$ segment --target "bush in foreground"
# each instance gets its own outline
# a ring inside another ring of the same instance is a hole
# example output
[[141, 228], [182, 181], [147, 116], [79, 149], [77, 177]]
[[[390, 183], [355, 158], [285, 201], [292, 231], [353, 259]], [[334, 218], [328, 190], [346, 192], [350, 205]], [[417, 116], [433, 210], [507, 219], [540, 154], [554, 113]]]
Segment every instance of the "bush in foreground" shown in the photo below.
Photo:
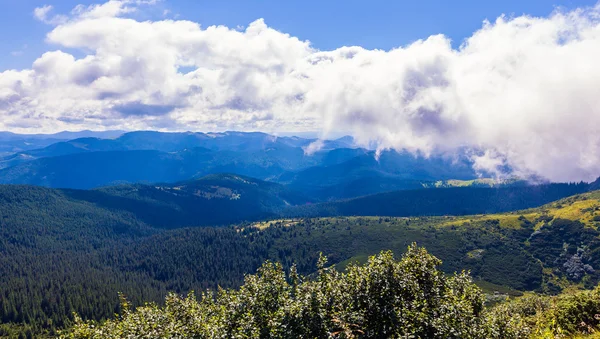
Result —
[[441, 262], [423, 249], [412, 245], [399, 261], [395, 260], [391, 252], [384, 252], [370, 258], [366, 266], [350, 265], [344, 273], [325, 267], [325, 259], [320, 260], [318, 274], [310, 279], [297, 274], [293, 267], [287, 275], [278, 263], [266, 262], [255, 275], [248, 275], [243, 286], [236, 290], [222, 290], [183, 297], [172, 294], [168, 295], [164, 308], [151, 303], [132, 311], [123, 297], [123, 312], [116, 319], [101, 323], [77, 321], [75, 326], [62, 334], [61, 338], [349, 338], [525, 338], [540, 334], [540, 328], [550, 334], [582, 332], [577, 322], [589, 324], [585, 330], [592, 331], [599, 322], [593, 320], [600, 301], [598, 290], [594, 292], [595, 304], [580, 298], [560, 300], [560, 307], [553, 306], [548, 298], [532, 297], [501, 305], [486, 312], [483, 293], [475, 286], [467, 273], [447, 276], [437, 269]]
[[563, 338], [578, 337], [582, 335], [597, 335], [593, 338], [599, 338], [600, 312], [600, 286], [593, 290], [576, 292], [553, 296], [529, 295], [498, 306], [491, 310], [489, 318], [499, 323], [505, 320], [519, 323], [521, 328], [527, 328], [531, 338]]

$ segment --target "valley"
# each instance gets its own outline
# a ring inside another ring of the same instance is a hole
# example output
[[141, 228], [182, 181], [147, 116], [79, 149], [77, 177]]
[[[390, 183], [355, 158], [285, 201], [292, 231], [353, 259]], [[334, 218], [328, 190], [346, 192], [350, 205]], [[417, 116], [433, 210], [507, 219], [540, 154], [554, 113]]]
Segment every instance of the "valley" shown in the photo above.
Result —
[[501, 180], [477, 178], [467, 157], [460, 163], [440, 155], [428, 158], [390, 151], [375, 159], [373, 151], [352, 147], [348, 138], [326, 142], [327, 148], [308, 155], [302, 149], [315, 140], [271, 136], [259, 133], [233, 133], [209, 134], [137, 132], [124, 134], [114, 139], [85, 138], [58, 142], [41, 149], [28, 150], [5, 157], [10, 165], [0, 171], [0, 223], [0, 336], [54, 337], [75, 323], [74, 312], [85, 321], [111, 319], [123, 310], [120, 292], [134, 308], [150, 301], [162, 305], [170, 293], [237, 288], [266, 261], [278, 262], [285, 271], [294, 266], [299, 274], [314, 278], [321, 255], [327, 256], [330, 266], [344, 272], [355, 263], [365, 263], [370, 256], [389, 249], [399, 256], [414, 242], [442, 261], [438, 269], [445, 274], [467, 270], [490, 301], [501, 296], [519, 296], [531, 292], [553, 295], [569, 290], [593, 288], [600, 280], [600, 233], [600, 194], [598, 183], [534, 183], [514, 178]]
[[[237, 221], [233, 226], [204, 226], [222, 213], [211, 202], [220, 201], [226, 214], [236, 209], [243, 218], [244, 205], [229, 205], [242, 202], [249, 194], [286, 193], [277, 190], [241, 191], [239, 199], [232, 199], [230, 190], [214, 189], [214, 178], [208, 177], [206, 185], [173, 186], [179, 195], [154, 187], [117, 187], [91, 191], [57, 190], [24, 186], [2, 186], [2, 203], [1, 282], [5, 297], [0, 300], [4, 333], [10, 333], [15, 326], [21, 330], [52, 334], [56, 329], [72, 324], [71, 312], [76, 312], [85, 319], [104, 319], [119, 311], [118, 291], [124, 293], [135, 306], [147, 301], [161, 302], [169, 291], [180, 293], [240, 285], [245, 274], [254, 272], [266, 260], [275, 260], [288, 269], [294, 263], [301, 274], [314, 273], [320, 253], [327, 255], [331, 263], [342, 269], [350, 262], [362, 262], [368, 256], [388, 249], [400, 254], [414, 241], [444, 261], [440, 269], [448, 273], [465, 269], [488, 291], [535, 291], [553, 294], [572, 286], [590, 287], [599, 281], [595, 267], [600, 267], [597, 222], [600, 206], [600, 194], [595, 191], [570, 197], [539, 207], [516, 212], [466, 216], [391, 217], [335, 217], [278, 219], [277, 212], [285, 203], [275, 198], [258, 201], [255, 195], [251, 200], [272, 209], [269, 223]], [[213, 194], [194, 195], [198, 187], [211, 187]], [[254, 184], [248, 180], [235, 176], [232, 184]], [[189, 209], [205, 200], [205, 209]], [[190, 191], [194, 203], [186, 203]], [[246, 207], [253, 212], [257, 205], [251, 204]], [[258, 221], [264, 216], [254, 215]]]

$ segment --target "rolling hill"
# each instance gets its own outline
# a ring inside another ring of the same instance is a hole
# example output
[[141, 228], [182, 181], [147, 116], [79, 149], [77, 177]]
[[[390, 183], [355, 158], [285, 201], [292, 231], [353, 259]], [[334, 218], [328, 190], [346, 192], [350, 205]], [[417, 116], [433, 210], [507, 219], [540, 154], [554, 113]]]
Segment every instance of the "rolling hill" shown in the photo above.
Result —
[[325, 201], [349, 198], [388, 191], [423, 188], [424, 184], [439, 180], [458, 179], [473, 179], [477, 177], [469, 160], [464, 158], [459, 161], [439, 155], [426, 158], [414, 155], [407, 152], [383, 151], [377, 159], [375, 152], [362, 149], [336, 149], [327, 153], [319, 165], [314, 166], [294, 172], [288, 172], [275, 179], [279, 182], [288, 184], [292, 188], [301, 189], [305, 192]]
[[135, 215], [137, 219], [155, 227], [164, 228], [178, 228], [188, 226], [224, 225], [244, 221], [249, 221], [275, 217], [288, 206], [312, 203], [309, 198], [282, 185], [233, 174], [213, 174], [198, 179], [168, 184], [157, 184], [149, 185], [137, 184], [110, 186], [92, 190], [63, 190], [64, 194], [72, 198], [89, 202], [101, 207], [126, 211]]
[[[557, 292], [571, 284], [590, 286], [598, 281], [598, 225], [600, 218], [600, 192], [585, 193], [529, 210], [474, 216], [404, 217], [373, 217], [277, 218], [287, 204], [304, 204], [306, 198], [283, 186], [236, 175], [217, 175], [174, 184], [120, 185], [86, 191], [10, 185], [0, 186], [0, 285], [4, 288], [0, 302], [0, 333], [23, 333], [29, 330], [39, 337], [69, 324], [74, 310], [86, 319], [105, 319], [119, 310], [118, 291], [124, 292], [133, 303], [162, 300], [168, 291], [184, 292], [220, 286], [238, 287], [246, 273], [252, 272], [266, 259], [277, 260], [287, 267], [296, 262], [299, 273], [312, 274], [321, 251], [339, 268], [385, 249], [391, 249], [399, 254], [414, 240], [444, 260], [442, 271], [451, 272], [469, 268], [475, 278], [489, 290], [531, 290]], [[504, 196], [504, 201], [486, 199], [491, 191], [479, 188], [420, 190], [441, 193], [440, 203], [453, 196], [465, 206], [452, 205], [459, 211], [471, 211], [466, 206], [477, 203], [475, 209], [491, 210], [541, 202], [539, 194], [562, 194], [581, 187], [565, 185], [540, 188], [536, 191], [513, 190], [511, 194], [496, 188], [496, 196]], [[188, 227], [235, 222], [236, 226], [216, 227]], [[466, 199], [468, 191], [473, 193], [473, 200]], [[354, 214], [361, 211], [356, 203]]]
[[459, 215], [493, 213], [524, 209], [542, 205], [567, 196], [586, 192], [590, 190], [590, 184], [581, 183], [579, 184], [552, 184], [525, 186], [491, 187], [458, 187], [404, 190], [381, 193], [351, 199], [294, 207], [285, 211], [285, 215], [291, 217], [348, 216], [372, 215], [385, 216]]

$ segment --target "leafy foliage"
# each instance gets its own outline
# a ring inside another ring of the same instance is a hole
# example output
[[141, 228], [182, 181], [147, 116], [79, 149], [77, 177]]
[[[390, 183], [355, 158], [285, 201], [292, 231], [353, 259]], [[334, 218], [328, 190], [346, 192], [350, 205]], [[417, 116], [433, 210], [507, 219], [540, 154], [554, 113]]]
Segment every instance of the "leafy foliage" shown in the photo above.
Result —
[[597, 333], [600, 329], [600, 285], [592, 290], [571, 292], [552, 297], [540, 295], [530, 295], [499, 305], [491, 310], [492, 317], [498, 324], [498, 330], [512, 330], [501, 327], [512, 324], [521, 332], [535, 338], [560, 338]]
[[118, 337], [139, 338], [151, 337], [166, 338], [182, 337], [197, 338], [390, 338], [406, 337], [427, 338], [491, 338], [483, 303], [483, 295], [465, 272], [449, 277], [436, 269], [441, 261], [412, 244], [400, 261], [395, 261], [391, 252], [385, 252], [370, 258], [366, 266], [352, 265], [343, 274], [330, 267], [326, 269], [324, 259], [319, 260], [319, 271], [315, 279], [309, 279], [296, 273], [293, 267], [287, 277], [280, 264], [266, 262], [255, 275], [248, 275], [239, 290], [219, 290], [217, 294], [203, 293], [198, 300], [191, 292], [185, 299], [170, 293], [163, 309], [151, 303], [134, 311], [126, 307], [118, 319], [99, 324], [79, 320], [73, 328], [63, 334], [61, 338], [114, 338]]
[[331, 267], [325, 267], [326, 259], [319, 258], [318, 273], [311, 278], [299, 274], [293, 265], [286, 276], [281, 264], [267, 261], [259, 268], [256, 275], [247, 275], [243, 285], [237, 290], [220, 289], [216, 292], [207, 291], [197, 298], [193, 292], [184, 297], [171, 293], [167, 295], [164, 308], [151, 302], [134, 310], [126, 299], [122, 296], [122, 313], [115, 319], [100, 323], [83, 320], [77, 316], [73, 327], [63, 332], [60, 337], [64, 339], [141, 338], [431, 338], [495, 338], [500, 339], [561, 338], [594, 333], [600, 329], [600, 286], [591, 291], [580, 291], [551, 297], [532, 294], [488, 308], [484, 306], [484, 294], [473, 284], [468, 273], [446, 275], [437, 269], [442, 262], [413, 243], [398, 262], [390, 250], [371, 257], [365, 265], [352, 264], [342, 273]]

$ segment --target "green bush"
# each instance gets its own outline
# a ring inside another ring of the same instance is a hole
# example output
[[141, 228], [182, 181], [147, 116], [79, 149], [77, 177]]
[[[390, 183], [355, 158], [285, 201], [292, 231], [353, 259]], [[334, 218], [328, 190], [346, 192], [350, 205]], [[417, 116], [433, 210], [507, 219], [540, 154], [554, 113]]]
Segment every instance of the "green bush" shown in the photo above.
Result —
[[100, 324], [76, 319], [76, 325], [62, 334], [61, 338], [494, 338], [484, 305], [484, 296], [465, 272], [448, 277], [437, 269], [441, 262], [421, 248], [412, 245], [400, 260], [395, 260], [391, 252], [383, 252], [370, 258], [365, 266], [350, 265], [344, 273], [326, 266], [324, 257], [319, 261], [318, 274], [311, 279], [297, 274], [294, 266], [287, 275], [280, 264], [267, 262], [253, 275], [246, 276], [244, 285], [237, 290], [223, 290], [203, 293], [197, 297], [192, 293], [185, 297], [169, 294], [164, 309], [152, 303], [132, 311], [123, 298], [123, 312], [115, 319]]
[[449, 276], [437, 269], [442, 262], [413, 243], [399, 261], [395, 260], [391, 252], [387, 251], [371, 257], [365, 265], [350, 264], [343, 273], [326, 266], [326, 258], [320, 257], [316, 276], [308, 277], [299, 275], [294, 265], [287, 274], [279, 263], [266, 261], [255, 275], [246, 275], [244, 284], [238, 289], [222, 289], [206, 292], [196, 296], [193, 292], [184, 297], [172, 293], [167, 296], [164, 307], [150, 303], [132, 310], [126, 298], [121, 298], [122, 313], [112, 320], [101, 323], [82, 320], [75, 315], [75, 325], [61, 334], [62, 339], [142, 338], [435, 338], [488, 339], [560, 338], [595, 332], [600, 329], [600, 289], [550, 297], [532, 294], [502, 303], [490, 309], [484, 308], [484, 296], [466, 272]]
[[577, 333], [581, 333], [585, 334], [595, 332], [599, 329], [600, 321], [600, 288], [598, 287], [591, 291], [584, 291], [570, 295], [563, 295], [556, 298], [556, 303], [549, 315], [553, 317], [551, 322], [553, 333], [567, 333], [572, 334]]
[[574, 293], [550, 297], [546, 296], [532, 295], [516, 299], [510, 302], [502, 304], [491, 310], [488, 317], [495, 327], [500, 329], [504, 326], [508, 326], [508, 330], [518, 329], [535, 338], [561, 338], [596, 333], [600, 328], [600, 286], [590, 291], [581, 291]]

